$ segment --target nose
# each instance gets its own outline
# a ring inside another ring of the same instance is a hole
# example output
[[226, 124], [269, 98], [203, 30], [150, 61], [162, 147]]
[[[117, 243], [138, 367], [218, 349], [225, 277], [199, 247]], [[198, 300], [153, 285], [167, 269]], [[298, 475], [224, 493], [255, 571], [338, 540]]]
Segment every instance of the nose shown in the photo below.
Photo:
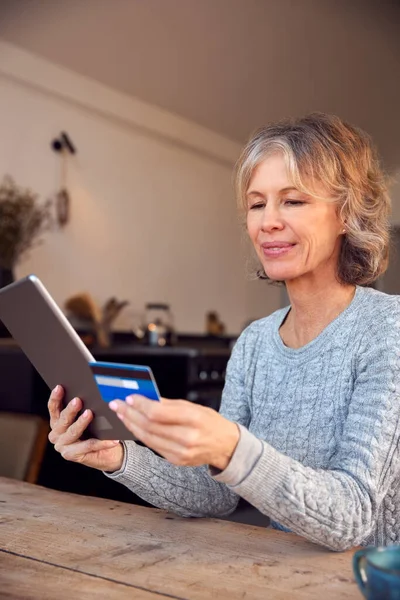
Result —
[[280, 214], [279, 209], [274, 203], [268, 203], [263, 210], [261, 226], [261, 230], [266, 233], [276, 230], [282, 230], [284, 226], [283, 223], [282, 218]]

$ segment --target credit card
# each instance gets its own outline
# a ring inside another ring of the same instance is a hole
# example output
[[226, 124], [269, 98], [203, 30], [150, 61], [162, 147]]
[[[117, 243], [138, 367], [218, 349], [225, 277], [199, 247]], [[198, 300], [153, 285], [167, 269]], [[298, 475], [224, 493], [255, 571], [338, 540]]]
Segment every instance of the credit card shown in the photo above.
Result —
[[138, 394], [155, 401], [160, 400], [160, 396], [151, 368], [146, 366], [103, 362], [90, 362], [89, 364], [103, 400], [108, 403], [115, 399], [125, 400], [127, 396], [134, 394]]

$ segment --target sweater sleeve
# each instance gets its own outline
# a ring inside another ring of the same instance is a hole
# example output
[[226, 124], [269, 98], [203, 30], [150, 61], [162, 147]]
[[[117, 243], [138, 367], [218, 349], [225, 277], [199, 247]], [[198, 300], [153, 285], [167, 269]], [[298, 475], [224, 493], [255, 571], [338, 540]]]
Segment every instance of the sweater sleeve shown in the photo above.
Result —
[[341, 551], [360, 544], [367, 539], [376, 524], [378, 509], [388, 491], [400, 481], [400, 328], [399, 310], [393, 310], [396, 314], [383, 322], [377, 314], [377, 321], [361, 341], [355, 364], [355, 382], [341, 441], [331, 459], [327, 469], [313, 469], [279, 452], [262, 440], [262, 453], [259, 448], [260, 440], [250, 433], [242, 438], [248, 455], [253, 455], [255, 462], [253, 468], [239, 478], [236, 469], [227, 469], [215, 476], [215, 480], [227, 484], [231, 490], [243, 497], [262, 512], [294, 532], [333, 550]]
[[[186, 517], [209, 517], [225, 516], [233, 512], [238, 504], [239, 496], [224, 483], [219, 482], [212, 478], [207, 466], [193, 467], [175, 466], [149, 449], [141, 446], [132, 441], [123, 442], [125, 453], [123, 466], [120, 471], [113, 473], [105, 473], [106, 476], [124, 485], [144, 500], [157, 507], [169, 510]], [[220, 411], [223, 416], [242, 425], [248, 425], [249, 419], [243, 385], [239, 385], [237, 364], [242, 362], [244, 339], [243, 333], [235, 345], [227, 367], [226, 384], [224, 388]]]

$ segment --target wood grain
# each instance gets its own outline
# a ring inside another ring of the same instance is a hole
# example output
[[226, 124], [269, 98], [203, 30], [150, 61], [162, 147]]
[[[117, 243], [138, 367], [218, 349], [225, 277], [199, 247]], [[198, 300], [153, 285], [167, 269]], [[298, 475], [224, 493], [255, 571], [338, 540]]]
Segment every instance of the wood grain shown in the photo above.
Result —
[[146, 508], [134, 505], [58, 492], [29, 484], [0, 478], [0, 548], [37, 561], [42, 561], [80, 573], [134, 586], [153, 593], [194, 600], [213, 598], [235, 600], [241, 598], [261, 599], [272, 598], [277, 600], [294, 598], [320, 600], [361, 599], [351, 571], [352, 552], [334, 553], [314, 545], [295, 535], [216, 519], [183, 519], [161, 510]]
[[15, 600], [56, 600], [70, 600], [74, 598], [81, 600], [131, 600], [166, 600], [171, 597], [156, 594], [127, 585], [80, 573], [27, 558], [9, 554], [0, 551], [0, 578], [1, 584], [0, 597]]

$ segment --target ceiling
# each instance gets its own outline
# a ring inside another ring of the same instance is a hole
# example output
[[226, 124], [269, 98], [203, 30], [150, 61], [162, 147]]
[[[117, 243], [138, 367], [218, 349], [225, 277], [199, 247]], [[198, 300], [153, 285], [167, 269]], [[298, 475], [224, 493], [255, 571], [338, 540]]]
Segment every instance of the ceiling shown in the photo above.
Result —
[[271, 120], [317, 110], [335, 113], [373, 134], [389, 169], [400, 169], [400, 6], [398, 2], [363, 0], [112, 0], [0, 0], [0, 36], [6, 40], [59, 64], [147, 102], [189, 119], [238, 141], [244, 141], [255, 128]]

